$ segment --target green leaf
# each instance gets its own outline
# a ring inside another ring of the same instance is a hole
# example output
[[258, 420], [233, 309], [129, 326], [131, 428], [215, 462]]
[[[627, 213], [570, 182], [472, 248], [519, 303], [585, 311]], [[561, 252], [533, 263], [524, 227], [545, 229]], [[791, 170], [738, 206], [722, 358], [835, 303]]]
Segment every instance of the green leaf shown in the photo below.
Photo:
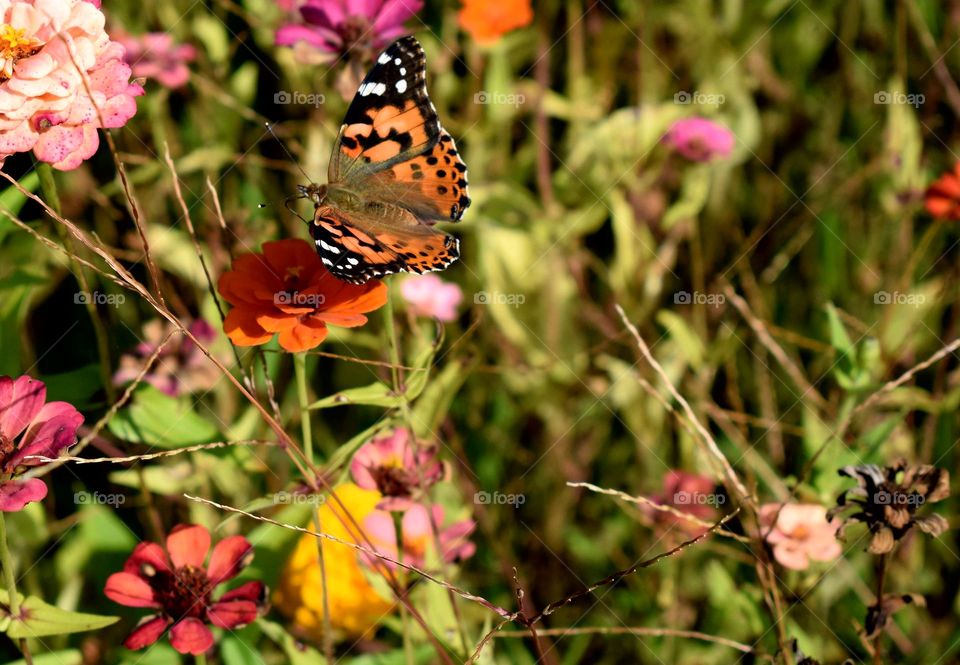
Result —
[[[78, 650], [72, 649], [31, 656], [33, 665], [82, 665], [84, 661], [82, 653]], [[22, 659], [8, 663], [7, 665], [26, 665], [26, 661]]]
[[[9, 622], [5, 630], [8, 637], [14, 639], [40, 637], [97, 630], [113, 624], [120, 618], [67, 611], [48, 604], [33, 595], [24, 599], [20, 594], [20, 618]], [[0, 602], [9, 619], [9, 595], [6, 590], [0, 590]]]
[[134, 395], [131, 405], [116, 415], [109, 423], [109, 429], [116, 436], [126, 441], [142, 443], [165, 449], [173, 449], [213, 441], [218, 438], [218, 430], [214, 425], [193, 411], [191, 401], [187, 398], [178, 399], [169, 396], [149, 385], [140, 385]]
[[280, 624], [261, 619], [258, 624], [265, 635], [282, 647], [288, 659], [289, 665], [314, 665], [323, 661], [321, 654], [314, 648], [303, 645], [286, 631]]

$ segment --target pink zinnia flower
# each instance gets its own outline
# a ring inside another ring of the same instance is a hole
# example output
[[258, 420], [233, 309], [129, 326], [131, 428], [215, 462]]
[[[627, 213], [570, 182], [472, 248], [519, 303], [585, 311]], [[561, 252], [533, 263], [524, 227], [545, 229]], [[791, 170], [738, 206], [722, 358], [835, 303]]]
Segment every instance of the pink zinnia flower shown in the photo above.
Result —
[[671, 146], [684, 157], [692, 161], [705, 162], [717, 157], [728, 157], [734, 147], [734, 135], [729, 129], [708, 119], [695, 117], [678, 120], [671, 126], [664, 137], [664, 142]]
[[37, 158], [63, 170], [74, 169], [95, 153], [99, 144], [97, 128], [122, 127], [136, 112], [134, 97], [143, 93], [143, 88], [130, 82], [131, 70], [123, 60], [124, 47], [110, 39], [104, 30], [104, 16], [94, 3], [77, 0], [7, 0], [0, 4], [0, 164], [11, 154], [32, 150]]
[[244, 536], [230, 536], [220, 541], [213, 550], [208, 563], [204, 566], [211, 543], [210, 533], [203, 527], [195, 525], [178, 525], [168, 536], [164, 547], [152, 542], [142, 542], [136, 546], [121, 572], [115, 573], [108, 578], [104, 590], [105, 596], [123, 606], [154, 608], [158, 613], [143, 619], [124, 641], [125, 648], [136, 650], [153, 644], [169, 629], [171, 645], [182, 654], [203, 654], [213, 646], [214, 638], [207, 624], [230, 630], [237, 629], [254, 621], [266, 608], [266, 586], [260, 581], [247, 582], [213, 600], [213, 593], [217, 586], [237, 576], [253, 559], [253, 547]]
[[441, 479], [444, 471], [442, 463], [436, 459], [436, 447], [424, 445], [412, 440], [405, 428], [399, 428], [386, 435], [377, 437], [362, 446], [355, 454], [351, 462], [350, 471], [356, 484], [362, 488], [377, 490], [384, 498], [376, 505], [379, 510], [406, 510], [414, 505], [415, 498], [426, 489]]
[[[829, 561], [837, 558], [842, 552], [842, 548], [835, 535], [840, 523], [827, 519], [827, 508], [816, 504], [784, 504], [766, 504], [760, 508], [761, 528], [767, 542], [772, 548], [775, 559], [784, 567], [796, 570], [803, 570], [809, 567], [810, 560], [821, 561]], [[773, 528], [770, 528], [779, 510], [779, 515]]]
[[339, 56], [359, 56], [361, 60], [371, 58], [385, 46], [407, 32], [404, 23], [423, 8], [423, 0], [308, 0], [298, 8], [304, 23], [284, 25], [277, 31], [276, 44], [282, 46], [307, 45], [319, 51], [325, 60], [333, 60]]
[[[376, 510], [369, 514], [363, 522], [363, 528], [377, 552], [416, 567], [423, 568], [426, 560], [426, 553], [434, 548], [435, 542], [433, 528], [427, 508], [420, 504], [415, 504], [404, 513], [401, 521], [403, 552], [398, 554], [396, 529], [393, 516], [386, 511]], [[473, 520], [462, 520], [443, 528], [444, 512], [442, 506], [434, 505], [432, 509], [433, 520], [438, 530], [437, 537], [442, 552], [441, 557], [444, 562], [464, 560], [475, 554], [476, 546], [467, 539], [477, 525]], [[364, 553], [363, 557], [370, 566], [380, 563], [392, 569], [395, 565]]]
[[[716, 515], [716, 507], [722, 500], [722, 495], [716, 493], [716, 484], [710, 477], [678, 470], [671, 470], [664, 478], [662, 493], [650, 497], [657, 504], [672, 507], [678, 511], [706, 522], [712, 522]], [[660, 530], [675, 527], [693, 536], [701, 534], [706, 531], [707, 527], [699, 525], [694, 520], [687, 520], [669, 512], [648, 508], [644, 511]]]
[[[213, 388], [221, 376], [217, 368], [194, 343], [190, 338], [175, 333], [167, 342], [150, 371], [143, 377], [145, 381], [170, 396], [207, 391]], [[120, 366], [113, 378], [116, 384], [121, 385], [132, 381], [138, 376], [147, 360], [156, 350], [161, 342], [173, 329], [173, 325], [165, 321], [153, 320], [145, 325], [143, 331], [144, 340], [136, 347], [133, 353], [125, 354], [121, 357]], [[207, 344], [216, 340], [216, 332], [204, 319], [196, 319], [187, 328], [200, 342]]]
[[45, 384], [26, 375], [15, 379], [4, 376], [0, 378], [0, 511], [9, 512], [19, 511], [29, 503], [42, 500], [49, 489], [40, 478], [18, 479], [19, 475], [30, 467], [44, 465], [39, 457], [56, 458], [62, 451], [76, 442], [76, 431], [85, 419], [73, 406], [65, 402], [46, 402]]
[[449, 322], [457, 319], [457, 309], [463, 298], [463, 293], [457, 284], [445, 281], [433, 274], [410, 277], [402, 281], [400, 288], [402, 296], [409, 306], [412, 313], [418, 316], [432, 317], [444, 322]]
[[195, 60], [197, 53], [195, 47], [189, 44], [175, 44], [171, 35], [167, 33], [153, 32], [138, 36], [133, 36], [120, 33], [115, 35], [115, 39], [125, 47], [126, 51], [124, 58], [126, 63], [130, 65], [134, 76], [155, 79], [163, 86], [171, 89], [178, 88], [186, 84], [190, 76], [190, 71], [187, 64]]

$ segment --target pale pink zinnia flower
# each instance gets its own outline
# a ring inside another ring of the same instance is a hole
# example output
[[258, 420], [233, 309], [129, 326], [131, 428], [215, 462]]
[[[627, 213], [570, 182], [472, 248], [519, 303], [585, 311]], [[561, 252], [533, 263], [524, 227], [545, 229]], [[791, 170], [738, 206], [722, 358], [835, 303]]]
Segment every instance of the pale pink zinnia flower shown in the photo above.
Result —
[[389, 43], [408, 32], [403, 24], [423, 7], [423, 0], [307, 0], [298, 8], [304, 23], [290, 24], [281, 27], [276, 33], [276, 44], [283, 46], [305, 45], [312, 48], [321, 59], [331, 61], [339, 57], [357, 57], [361, 60], [369, 59]]
[[686, 519], [671, 512], [660, 510], [648, 506], [644, 508], [644, 512], [652, 521], [657, 529], [661, 531], [677, 528], [694, 537], [705, 532], [708, 527], [697, 522], [713, 522], [716, 515], [716, 506], [726, 498], [716, 492], [716, 484], [710, 477], [679, 470], [670, 470], [664, 478], [662, 493], [651, 496], [652, 501], [657, 504], [671, 507], [678, 512], [686, 514], [697, 519]]
[[40, 478], [17, 479], [28, 468], [46, 464], [37, 457], [56, 458], [64, 449], [76, 443], [76, 431], [85, 419], [73, 406], [65, 402], [46, 402], [46, 389], [44, 383], [26, 375], [15, 379], [3, 375], [0, 379], [0, 512], [17, 512], [29, 503], [42, 500], [47, 494], [47, 485]]
[[728, 157], [734, 147], [734, 135], [729, 129], [713, 121], [703, 118], [696, 117], [676, 120], [664, 136], [664, 142], [671, 146], [684, 157], [692, 161], [705, 162], [717, 157]]
[[[416, 567], [423, 568], [427, 559], [427, 552], [435, 549], [434, 532], [430, 514], [422, 504], [415, 504], [404, 513], [401, 522], [403, 551], [398, 554], [396, 529], [393, 516], [386, 511], [376, 510], [370, 513], [362, 523], [365, 532], [377, 552]], [[433, 523], [436, 525], [442, 560], [448, 563], [467, 559], [475, 553], [476, 545], [467, 539], [477, 525], [473, 520], [462, 520], [443, 528], [444, 512], [441, 506], [435, 504], [432, 508]], [[394, 565], [366, 554], [362, 556], [369, 565], [377, 565], [378, 561], [392, 569]]]
[[[836, 536], [839, 522], [827, 519], [827, 508], [817, 504], [767, 504], [760, 507], [761, 528], [767, 542], [772, 548], [775, 559], [784, 567], [796, 570], [803, 570], [809, 567], [810, 561], [830, 561], [840, 556], [842, 548]], [[777, 524], [773, 525], [775, 515]]]
[[[119, 368], [113, 378], [115, 384], [122, 385], [135, 380], [148, 360], [167, 336], [174, 331], [174, 336], [167, 341], [150, 371], [142, 379], [169, 396], [210, 391], [222, 376], [216, 367], [190, 338], [176, 333], [173, 325], [166, 321], [152, 320], [143, 327], [143, 340], [138, 344], [133, 353], [124, 354], [121, 358]], [[188, 329], [202, 344], [208, 344], [216, 340], [216, 332], [208, 322], [202, 319], [198, 319], [189, 324]]]
[[134, 76], [154, 79], [165, 87], [172, 89], [178, 88], [186, 84], [190, 76], [190, 70], [187, 64], [195, 60], [197, 53], [195, 47], [189, 44], [176, 44], [169, 33], [154, 32], [135, 36], [119, 33], [113, 37], [126, 48], [125, 60], [131, 67]]
[[436, 459], [436, 447], [413, 442], [406, 429], [398, 428], [386, 435], [377, 437], [365, 444], [355, 453], [350, 466], [351, 475], [358, 486], [365, 489], [377, 490], [383, 497], [377, 505], [377, 509], [403, 511], [411, 507], [419, 494], [442, 478], [444, 471], [442, 463]]
[[130, 82], [131, 70], [123, 60], [124, 47], [110, 39], [104, 30], [104, 15], [95, 4], [81, 0], [0, 0], [0, 164], [11, 154], [33, 150], [36, 157], [62, 170], [74, 169], [95, 153], [99, 144], [97, 129], [123, 126], [136, 112], [134, 97], [143, 93], [142, 87]]
[[432, 273], [408, 278], [402, 281], [400, 288], [402, 296], [408, 305], [412, 313], [418, 316], [432, 317], [444, 322], [449, 322], [457, 319], [457, 308], [463, 300], [463, 292], [457, 284], [445, 281]]

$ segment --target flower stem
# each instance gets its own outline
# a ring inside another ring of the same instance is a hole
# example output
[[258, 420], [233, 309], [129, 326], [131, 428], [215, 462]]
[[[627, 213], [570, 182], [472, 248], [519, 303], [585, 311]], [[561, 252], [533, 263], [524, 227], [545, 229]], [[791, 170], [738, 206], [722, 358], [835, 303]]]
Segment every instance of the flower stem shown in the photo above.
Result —
[[207, 665], [207, 660], [206, 653], [202, 652], [195, 656], [195, 665]]
[[[883, 604], [886, 570], [887, 554], [880, 554], [876, 562], [876, 605], [878, 610], [882, 608]], [[873, 661], [874, 665], [882, 665], [884, 661], [882, 652], [883, 630], [879, 629], [873, 643]]]
[[[405, 604], [401, 604], [400, 608], [402, 623], [404, 652], [407, 665], [414, 665], [415, 661], [412, 640], [410, 632], [410, 622], [408, 610]], [[403, 563], [404, 546], [403, 535], [402, 514], [397, 512], [391, 512], [394, 521], [397, 547], [397, 560]], [[398, 588], [401, 593], [406, 595], [407, 591], [406, 576], [406, 570], [399, 567], [397, 571], [398, 583]]]
[[[75, 259], [76, 249], [73, 239], [67, 232], [62, 224], [55, 224], [57, 232], [67, 251], [71, 269], [81, 290], [85, 293], [84, 303], [93, 327], [98, 351], [101, 379], [108, 401], [113, 402], [117, 398], [113, 383], [110, 362], [109, 338], [103, 321], [97, 312], [95, 300], [92, 296], [87, 275]], [[40, 162], [36, 167], [42, 193], [46, 203], [59, 215], [61, 214], [61, 204], [52, 167], [48, 163]]]
[[[12, 557], [8, 545], [4, 513], [0, 510], [0, 565], [3, 569], [6, 589], [8, 596], [10, 614], [14, 622], [20, 620], [20, 606], [18, 594], [16, 588], [16, 581]], [[32, 665], [32, 657], [26, 639], [19, 639], [19, 645], [27, 665]]]
[[307, 353], [295, 353], [293, 356], [300, 412], [304, 452], [309, 464], [312, 465], [314, 461], [313, 454], [313, 444], [307, 386], [306, 365]]

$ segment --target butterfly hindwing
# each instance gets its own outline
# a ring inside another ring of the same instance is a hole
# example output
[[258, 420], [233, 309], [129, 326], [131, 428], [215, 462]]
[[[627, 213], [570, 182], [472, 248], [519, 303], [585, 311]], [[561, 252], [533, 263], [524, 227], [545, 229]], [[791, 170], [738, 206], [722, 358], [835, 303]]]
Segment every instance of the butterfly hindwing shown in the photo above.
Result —
[[364, 79], [347, 111], [330, 164], [329, 177], [330, 182], [345, 182], [354, 181], [403, 160], [423, 153], [433, 148], [439, 138], [441, 129], [435, 109], [427, 94], [426, 85], [426, 64], [424, 52], [414, 37], [404, 37], [391, 44], [378, 58]]

